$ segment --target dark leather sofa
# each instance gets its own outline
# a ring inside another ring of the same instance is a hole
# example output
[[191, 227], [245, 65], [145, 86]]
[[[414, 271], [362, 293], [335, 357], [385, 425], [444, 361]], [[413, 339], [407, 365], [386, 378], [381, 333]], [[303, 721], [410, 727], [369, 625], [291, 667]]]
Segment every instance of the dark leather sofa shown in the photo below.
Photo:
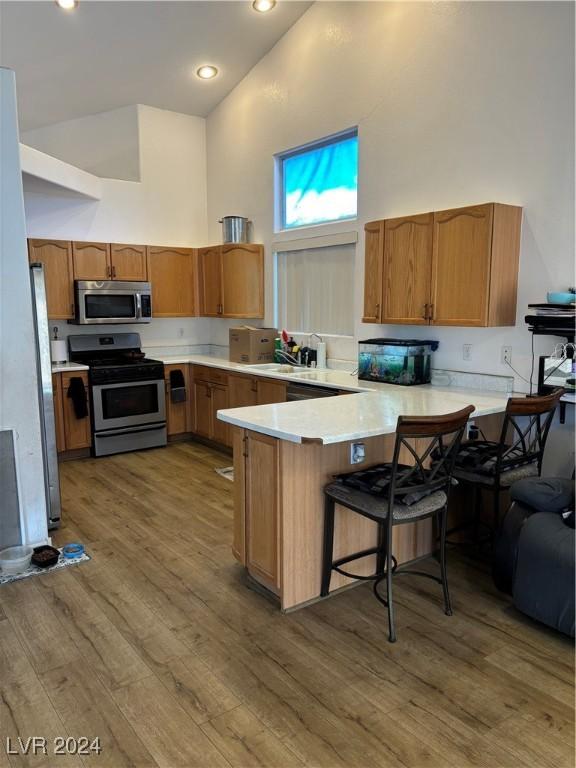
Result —
[[517, 482], [511, 488], [510, 494], [512, 503], [504, 519], [494, 544], [493, 559], [493, 578], [498, 589], [511, 594], [516, 608], [531, 617], [571, 637], [575, 636], [575, 541], [574, 518], [574, 481], [555, 478], [528, 478]]

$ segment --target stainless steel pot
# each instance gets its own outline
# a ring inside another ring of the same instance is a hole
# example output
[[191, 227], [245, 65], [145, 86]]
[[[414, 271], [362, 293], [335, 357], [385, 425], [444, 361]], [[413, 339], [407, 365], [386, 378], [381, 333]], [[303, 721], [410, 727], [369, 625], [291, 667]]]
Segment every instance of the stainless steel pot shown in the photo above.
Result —
[[222, 226], [223, 243], [249, 243], [248, 232], [249, 221], [247, 218], [239, 216], [224, 216], [219, 222]]

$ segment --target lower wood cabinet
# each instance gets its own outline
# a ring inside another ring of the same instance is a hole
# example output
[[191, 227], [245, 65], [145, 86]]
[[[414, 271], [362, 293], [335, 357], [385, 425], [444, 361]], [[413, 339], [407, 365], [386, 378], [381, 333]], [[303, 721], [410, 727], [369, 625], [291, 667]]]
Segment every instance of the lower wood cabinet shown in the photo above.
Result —
[[257, 378], [257, 405], [281, 403], [286, 401], [287, 384], [285, 383], [286, 382], [263, 378]]
[[230, 431], [228, 425], [217, 418], [217, 411], [228, 407], [228, 387], [208, 382], [194, 382], [195, 426], [195, 432], [199, 435], [228, 446], [230, 445]]
[[228, 380], [229, 384], [229, 408], [244, 407], [250, 406], [285, 402], [287, 386], [285, 382], [261, 377], [242, 374], [229, 374]]
[[274, 592], [279, 592], [280, 586], [279, 487], [279, 459], [280, 441], [267, 435], [246, 431], [244, 435], [244, 452], [245, 468], [243, 482], [245, 497], [245, 509], [247, 513], [244, 520], [245, 552], [245, 564], [249, 571]]
[[[190, 385], [190, 366], [187, 364], [165, 365], [166, 409], [167, 433], [169, 437], [184, 434], [194, 431], [193, 417], [194, 415], [194, 396], [193, 389]], [[181, 371], [186, 392], [186, 400], [179, 402], [172, 402], [171, 372]]]
[[229, 374], [228, 380], [229, 396], [229, 408], [252, 406], [257, 404], [257, 381], [255, 377], [249, 375], [235, 374]]
[[72, 399], [68, 396], [68, 392], [72, 378], [82, 378], [85, 389], [87, 402], [89, 406], [88, 374], [84, 371], [75, 371], [52, 375], [53, 386], [57, 452], [72, 451], [90, 448], [92, 443], [91, 426], [89, 411], [86, 417], [79, 419], [76, 416]]
[[57, 452], [60, 453], [66, 449], [66, 443], [64, 423], [62, 385], [61, 374], [53, 374], [52, 379], [55, 426]]
[[228, 390], [227, 386], [212, 384], [211, 405], [212, 424], [211, 435], [211, 439], [224, 445], [231, 446], [231, 440], [230, 427], [226, 422], [220, 421], [217, 417], [217, 411], [228, 408]]
[[217, 418], [217, 411], [229, 408], [228, 375], [222, 370], [201, 366], [193, 366], [192, 374], [193, 384], [194, 420], [195, 424], [194, 429], [195, 433], [201, 436], [227, 446], [231, 446], [231, 431], [228, 425]]

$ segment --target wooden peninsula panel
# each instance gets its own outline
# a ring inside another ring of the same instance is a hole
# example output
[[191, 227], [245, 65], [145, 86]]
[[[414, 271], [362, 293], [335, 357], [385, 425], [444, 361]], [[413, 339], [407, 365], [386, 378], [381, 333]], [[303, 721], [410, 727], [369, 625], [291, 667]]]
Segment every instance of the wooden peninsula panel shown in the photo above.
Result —
[[[353, 471], [349, 458], [351, 442], [324, 444], [312, 441], [299, 443], [278, 439], [240, 428], [233, 428], [235, 483], [234, 494], [235, 512], [233, 554], [255, 580], [279, 596], [283, 611], [301, 607], [319, 598], [321, 577], [324, 506], [323, 488], [336, 474]], [[334, 559], [376, 546], [377, 541], [376, 523], [337, 504], [335, 522]], [[432, 554], [436, 548], [432, 518], [398, 526], [393, 529], [393, 552], [400, 564]], [[367, 459], [361, 466], [365, 467], [392, 460], [395, 441], [395, 433], [362, 439]], [[474, 418], [488, 439], [498, 439], [503, 415], [497, 414]], [[459, 494], [453, 494], [449, 511], [452, 522], [458, 522], [468, 501]], [[375, 557], [370, 556], [349, 565], [352, 571], [362, 576], [374, 573]], [[331, 592], [352, 584], [354, 580], [332, 572]], [[401, 463], [412, 464], [412, 457], [405, 451], [400, 456]], [[424, 446], [416, 445], [419, 454]]]
[[[323, 445], [312, 443], [300, 444], [281, 442], [282, 574], [282, 609], [288, 609], [317, 598], [320, 592], [324, 504], [323, 487], [332, 480], [334, 474], [353, 471], [350, 461], [350, 443]], [[377, 528], [376, 523], [337, 504], [335, 519], [334, 559], [375, 546], [377, 542]], [[394, 528], [393, 536], [394, 553], [399, 563], [410, 561], [433, 551], [432, 521], [428, 519], [418, 523]], [[392, 459], [396, 435], [386, 435], [364, 440], [367, 466]], [[360, 575], [368, 575], [375, 570], [375, 556], [369, 556], [350, 565], [350, 569]], [[331, 581], [331, 591], [350, 584], [353, 580], [334, 572]], [[294, 495], [298, 500], [298, 504], [293, 503]], [[401, 458], [408, 463], [408, 457]]]

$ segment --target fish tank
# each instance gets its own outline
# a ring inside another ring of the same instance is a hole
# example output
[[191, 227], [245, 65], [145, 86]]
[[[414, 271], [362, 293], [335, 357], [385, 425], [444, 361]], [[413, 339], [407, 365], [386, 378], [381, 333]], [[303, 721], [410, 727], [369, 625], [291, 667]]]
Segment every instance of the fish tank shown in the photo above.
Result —
[[382, 338], [359, 341], [358, 378], [364, 380], [408, 386], [431, 383], [431, 362], [432, 352], [438, 348], [439, 341], [425, 340]]

